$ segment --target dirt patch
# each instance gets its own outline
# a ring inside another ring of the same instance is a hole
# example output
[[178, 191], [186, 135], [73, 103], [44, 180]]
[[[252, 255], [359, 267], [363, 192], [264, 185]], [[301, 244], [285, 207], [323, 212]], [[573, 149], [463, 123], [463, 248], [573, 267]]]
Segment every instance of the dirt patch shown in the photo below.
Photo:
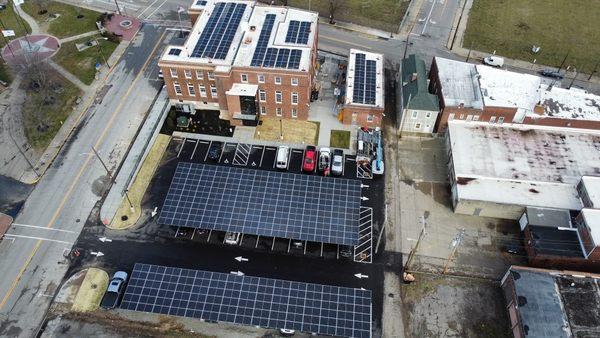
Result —
[[93, 311], [98, 309], [103, 296], [109, 282], [109, 275], [103, 270], [95, 268], [89, 268], [73, 302], [72, 311], [85, 312]]
[[[261, 117], [260, 125], [256, 129], [255, 138], [260, 140], [279, 141], [290, 143], [305, 144], [317, 144], [320, 124], [319, 122], [284, 119], [265, 117]], [[281, 138], [283, 135], [283, 141]]]

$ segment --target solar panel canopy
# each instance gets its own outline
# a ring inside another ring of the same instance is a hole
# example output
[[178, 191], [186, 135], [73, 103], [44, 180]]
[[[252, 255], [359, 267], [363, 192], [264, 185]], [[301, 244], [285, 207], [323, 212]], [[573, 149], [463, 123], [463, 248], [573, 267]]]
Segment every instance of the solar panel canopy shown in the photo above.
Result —
[[136, 263], [122, 301], [121, 308], [129, 310], [163, 314], [279, 329], [282, 328], [327, 335], [350, 337], [371, 337], [371, 322], [372, 308], [371, 291], [366, 290], [248, 276], [243, 276], [198, 270], [193, 270]]
[[236, 232], [247, 234], [347, 245], [358, 245], [359, 218], [361, 189], [359, 180], [326, 177], [232, 167], [180, 162], [177, 168], [160, 214], [159, 223], [166, 225]]
[[376, 103], [376, 80], [377, 76], [376, 69], [376, 61], [372, 60], [366, 60], [366, 55], [363, 53], [356, 53], [355, 59], [354, 70], [353, 99], [352, 97], [353, 103], [366, 104], [370, 104], [372, 105]]

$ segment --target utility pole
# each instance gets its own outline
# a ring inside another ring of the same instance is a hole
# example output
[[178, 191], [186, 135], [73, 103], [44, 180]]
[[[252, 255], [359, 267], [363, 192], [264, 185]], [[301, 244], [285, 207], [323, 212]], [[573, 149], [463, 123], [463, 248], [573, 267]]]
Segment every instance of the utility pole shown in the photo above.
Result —
[[99, 53], [101, 56], [103, 60], [108, 68], [112, 68], [111, 67], [104, 55], [102, 51], [100, 40], [99, 42], [98, 39], [95, 39], [98, 45], [98, 49]]
[[418, 249], [423, 237], [424, 237], [426, 233], [425, 234], [426, 222], [424, 216], [421, 216], [421, 218], [423, 226], [416, 243], [414, 247], [410, 250], [409, 256], [406, 263], [404, 267], [405, 272], [406, 271], [410, 270], [410, 266]]
[[596, 63], [596, 66], [595, 64], [594, 68], [590, 74], [588, 78], [588, 81], [590, 81], [594, 73], [596, 72], [599, 65], [599, 63]]
[[572, 86], [573, 86], [574, 82], [576, 79], [578, 75], [581, 70], [582, 69], [576, 69], [576, 71], [575, 75], [572, 79], [568, 87], [569, 90]]
[[458, 248], [462, 241], [464, 236], [465, 231], [463, 228], [455, 237], [452, 242], [452, 249], [450, 254], [444, 265], [443, 272], [441, 273], [446, 274], [449, 268], [449, 265], [451, 261], [454, 257]]
[[121, 15], [122, 15], [119, 5], [117, 1], [118, 0], [114, 0], [115, 4], [117, 8], [118, 14]]
[[[92, 149], [94, 153], [106, 171], [110, 179], [111, 183], [111, 185], [115, 183], [115, 178], [110, 171], [105, 163], [99, 155], [95, 148], [92, 145]], [[134, 207], [128, 195], [128, 189], [126, 189], [125, 192], [126, 199], [127, 199], [130, 205], [130, 208], [133, 213], [135, 211]]]
[[[10, 45], [10, 41], [5, 37], [3, 33], [1, 34], [5, 43], [5, 44], [8, 48], [13, 58], [16, 56], [14, 54], [12, 48]], [[1, 19], [0, 20], [0, 25], [2, 28], [2, 30], [7, 30], [6, 27]]]
[[558, 71], [559, 72], [560, 72], [566, 61], [569, 55], [570, 51], [568, 51], [561, 63], [559, 68]]

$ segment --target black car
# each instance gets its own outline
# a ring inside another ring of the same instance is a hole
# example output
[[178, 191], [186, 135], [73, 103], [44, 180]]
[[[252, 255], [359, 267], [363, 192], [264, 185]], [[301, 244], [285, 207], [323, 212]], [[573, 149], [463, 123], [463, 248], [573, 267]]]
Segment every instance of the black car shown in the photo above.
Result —
[[209, 159], [216, 162], [218, 161], [221, 155], [223, 147], [223, 143], [219, 141], [213, 141], [210, 146], [208, 153], [208, 159]]
[[564, 77], [565, 76], [558, 71], [559, 70], [546, 69], [541, 71], [540, 70], [540, 75], [551, 78], [562, 80]]

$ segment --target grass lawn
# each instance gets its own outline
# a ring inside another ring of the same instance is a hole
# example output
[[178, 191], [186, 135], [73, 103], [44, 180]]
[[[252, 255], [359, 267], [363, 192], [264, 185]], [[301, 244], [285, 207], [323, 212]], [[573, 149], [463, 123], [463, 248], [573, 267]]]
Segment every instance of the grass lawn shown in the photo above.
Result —
[[103, 38], [99, 35], [91, 37], [87, 37], [80, 40], [68, 42], [63, 44], [56, 55], [54, 56], [54, 60], [63, 67], [78, 78], [84, 83], [89, 85], [93, 82], [96, 73], [95, 66], [96, 62], [105, 63], [100, 53], [98, 46], [91, 47], [79, 52], [76, 47], [76, 43], [84, 43], [95, 38], [100, 42], [100, 47], [105, 58], [108, 59], [118, 45], [119, 44], [102, 39]]
[[[16, 35], [15, 37], [7, 37], [7, 40], [11, 40], [17, 37], [25, 35], [25, 30], [24, 25], [29, 33], [31, 31], [29, 25], [23, 20], [18, 20], [15, 15], [14, 10], [12, 6], [7, 6], [7, 8], [0, 11], [0, 19], [4, 25], [4, 27], [0, 26], [0, 29], [5, 30], [14, 30]], [[0, 41], [0, 48], [6, 44], [3, 37]]]
[[72, 311], [83, 312], [87, 312], [97, 310], [99, 307], [104, 294], [109, 282], [109, 275], [103, 270], [96, 268], [89, 268], [83, 281], [78, 291], [72, 306]]
[[350, 135], [351, 137], [350, 131], [338, 130], [331, 130], [330, 139], [330, 146], [336, 148], [340, 148], [349, 149], [350, 145]]
[[10, 84], [12, 80], [12, 76], [7, 65], [2, 61], [0, 61], [0, 80]]
[[[261, 117], [261, 124], [256, 129], [254, 138], [261, 140], [279, 141], [300, 144], [300, 143], [316, 145], [318, 141], [320, 122], [312, 121], [304, 121], [292, 119], [282, 119], [282, 123], [280, 126], [280, 119], [272, 117]], [[281, 128], [283, 133], [283, 140], [281, 140]]]
[[[334, 15], [335, 20], [347, 22], [392, 32], [398, 31], [400, 23], [408, 7], [410, 1], [400, 0], [336, 0], [339, 6]], [[330, 16], [329, 5], [330, 0], [311, 0], [311, 10], [318, 11], [321, 17], [327, 18]], [[309, 5], [309, 1], [305, 0], [288, 0], [288, 6], [308, 9]], [[284, 4], [281, 0], [276, 1], [277, 4]], [[269, 3], [272, 1], [262, 0], [260, 2]]]
[[[77, 99], [82, 93], [77, 87], [49, 68], [42, 69], [51, 84], [45, 93], [30, 89], [28, 80], [23, 80], [22, 86], [26, 91], [27, 99], [23, 105], [22, 109], [25, 129], [25, 134], [30, 144], [38, 151], [44, 151], [72, 111]], [[46, 128], [38, 128], [40, 120], [44, 121]]]
[[[39, 14], [41, 10], [39, 6], [30, 2], [25, 2], [22, 6], [23, 10], [33, 17], [39, 23], [43, 25], [48, 23], [48, 33], [60, 38], [72, 36], [96, 30], [97, 28], [95, 23], [100, 13], [86, 9], [53, 1], [50, 1], [46, 7], [47, 13], [43, 14]], [[59, 17], [51, 20], [50, 15], [59, 14]], [[83, 15], [83, 18], [77, 18], [78, 15]]]
[[[493, 0], [478, 0], [473, 3], [464, 40], [462, 47], [489, 52], [496, 51], [498, 55], [528, 61], [537, 59], [537, 63], [555, 66], [559, 66], [568, 52], [570, 52], [565, 64], [590, 72], [598, 60], [600, 53], [600, 23], [600, 1], [580, 0], [567, 1], [563, 0], [505, 0], [501, 1]], [[541, 46], [541, 51], [537, 54], [530, 53], [532, 45]]]

